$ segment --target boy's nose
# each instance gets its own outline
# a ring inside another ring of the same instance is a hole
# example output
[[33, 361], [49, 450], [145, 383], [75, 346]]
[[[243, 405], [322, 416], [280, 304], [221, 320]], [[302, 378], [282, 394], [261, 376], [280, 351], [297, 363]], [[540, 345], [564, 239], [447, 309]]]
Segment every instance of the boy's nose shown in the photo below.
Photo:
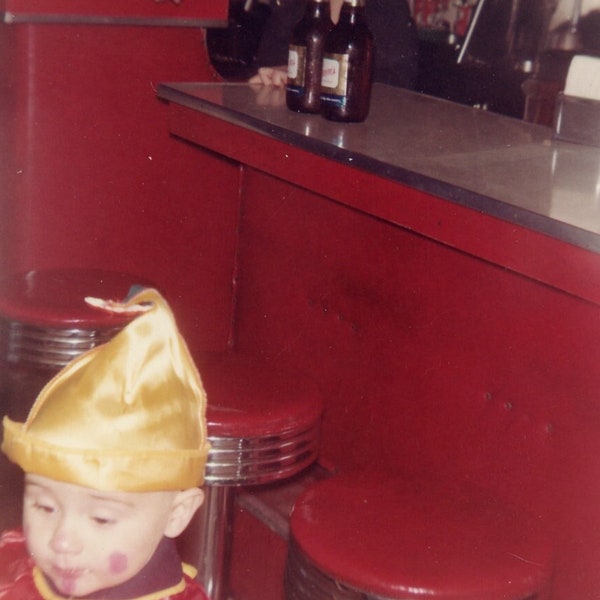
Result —
[[82, 547], [82, 542], [76, 524], [70, 519], [64, 517], [60, 519], [53, 533], [50, 543], [52, 550], [58, 553], [64, 553], [75, 554], [81, 551]]

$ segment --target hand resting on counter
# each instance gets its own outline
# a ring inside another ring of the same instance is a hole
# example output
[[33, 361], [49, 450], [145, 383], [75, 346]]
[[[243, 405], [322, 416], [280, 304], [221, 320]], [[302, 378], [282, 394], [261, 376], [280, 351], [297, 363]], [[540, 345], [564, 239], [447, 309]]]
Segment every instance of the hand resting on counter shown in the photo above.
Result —
[[287, 66], [281, 66], [277, 67], [260, 67], [255, 75], [248, 80], [250, 84], [255, 84], [272, 85], [276, 87], [282, 87], [286, 85], [287, 81]]

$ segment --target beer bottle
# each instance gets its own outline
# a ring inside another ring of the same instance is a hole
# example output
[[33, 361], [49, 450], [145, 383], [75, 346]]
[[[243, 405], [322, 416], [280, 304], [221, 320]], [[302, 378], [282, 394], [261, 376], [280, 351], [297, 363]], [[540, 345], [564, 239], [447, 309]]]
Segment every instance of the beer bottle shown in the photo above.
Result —
[[325, 45], [321, 91], [321, 111], [327, 119], [338, 121], [355, 122], [363, 121], [368, 115], [371, 91], [374, 47], [373, 37], [367, 25], [365, 6], [365, 0], [344, 0], [338, 23], [328, 34]]
[[288, 82], [286, 88], [286, 101], [289, 109], [302, 112], [316, 113], [320, 112], [320, 100], [323, 54], [325, 38], [327, 34], [333, 26], [330, 15], [329, 0], [308, 0], [303, 18], [295, 25], [290, 42], [288, 57]]

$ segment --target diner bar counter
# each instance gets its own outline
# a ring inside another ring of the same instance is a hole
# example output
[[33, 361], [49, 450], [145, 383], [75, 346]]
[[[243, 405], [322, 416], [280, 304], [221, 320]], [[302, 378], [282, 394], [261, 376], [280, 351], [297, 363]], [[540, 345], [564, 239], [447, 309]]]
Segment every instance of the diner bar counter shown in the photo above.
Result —
[[[596, 255], [600, 250], [600, 149], [553, 140], [551, 129], [385, 85], [375, 84], [370, 115], [362, 124], [338, 124], [317, 116], [294, 113], [284, 107], [284, 91], [242, 84], [173, 83], [159, 86], [159, 96], [171, 102], [172, 132], [243, 162], [335, 199], [367, 213], [408, 228], [592, 300], [600, 301], [600, 275]], [[213, 141], [211, 133], [187, 122], [195, 111], [194, 123], [206, 118], [222, 120], [229, 134]]]
[[[595, 600], [600, 592], [598, 528], [600, 521], [600, 232], [600, 149], [554, 141], [551, 129], [398, 89], [375, 85], [369, 118], [362, 124], [340, 124], [286, 110], [282, 90], [238, 84], [162, 83], [157, 90], [164, 103], [164, 130], [196, 157], [196, 167], [189, 175], [211, 187], [180, 195], [178, 202], [197, 211], [197, 247], [205, 237], [213, 251], [210, 270], [229, 274], [231, 287], [210, 289], [202, 267], [185, 273], [207, 296], [221, 299], [218, 321], [231, 323], [229, 349], [261, 358], [267, 368], [292, 367], [318, 382], [325, 404], [320, 460], [339, 473], [362, 469], [432, 477], [441, 482], [469, 482], [521, 506], [539, 519], [552, 539], [552, 600]], [[233, 596], [242, 600], [280, 600], [286, 543], [241, 511], [235, 525], [232, 576]], [[230, 232], [219, 254], [215, 226], [217, 232]]]

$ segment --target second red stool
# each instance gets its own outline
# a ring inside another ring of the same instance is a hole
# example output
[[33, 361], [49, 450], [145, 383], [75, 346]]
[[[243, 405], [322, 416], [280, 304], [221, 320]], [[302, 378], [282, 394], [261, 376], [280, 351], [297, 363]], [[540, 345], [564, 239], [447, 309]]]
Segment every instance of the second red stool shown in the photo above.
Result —
[[285, 577], [286, 600], [392, 600], [427, 599], [460, 600], [541, 600], [549, 597], [552, 567], [552, 547], [538, 519], [476, 487], [456, 484], [440, 484], [432, 481], [363, 473], [338, 476], [322, 481], [307, 490], [296, 502], [291, 519], [291, 541]]
[[207, 410], [208, 438], [212, 446], [207, 460], [205, 478], [205, 501], [194, 526], [186, 532], [183, 542], [188, 555], [198, 568], [198, 577], [213, 600], [225, 600], [228, 596], [229, 569], [234, 503], [237, 489], [241, 486], [253, 486], [290, 478], [316, 461], [319, 449], [322, 402], [315, 385], [297, 374], [281, 370], [260, 360], [232, 352], [207, 358], [199, 366], [208, 399]]

